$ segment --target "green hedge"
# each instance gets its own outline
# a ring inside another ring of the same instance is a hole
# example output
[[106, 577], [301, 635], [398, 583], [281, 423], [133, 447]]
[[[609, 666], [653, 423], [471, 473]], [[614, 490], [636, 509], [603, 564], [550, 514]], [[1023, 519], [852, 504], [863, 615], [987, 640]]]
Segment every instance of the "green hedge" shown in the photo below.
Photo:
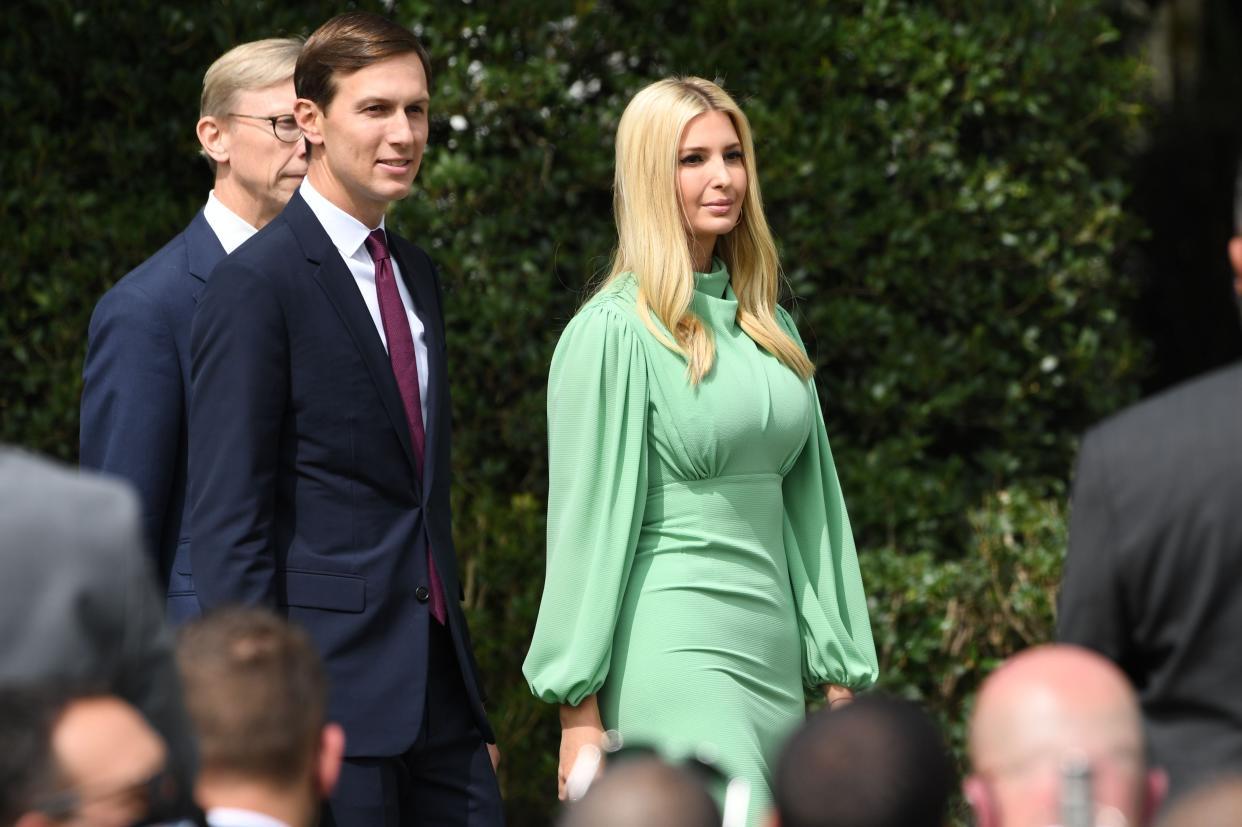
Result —
[[[965, 704], [987, 668], [1016, 648], [1048, 637], [1063, 534], [1062, 499], [1077, 432], [1134, 397], [1145, 356], [1123, 318], [1128, 291], [1116, 263], [1140, 230], [1122, 208], [1126, 159], [1142, 124], [1143, 70], [1122, 51], [1101, 3], [1084, 0], [821, 0], [817, 2], [398, 2], [395, 16], [416, 26], [433, 55], [433, 135], [415, 196], [395, 208], [391, 221], [433, 252], [446, 279], [455, 407], [455, 509], [474, 635], [506, 757], [501, 775], [513, 825], [546, 824], [552, 806], [557, 736], [554, 711], [531, 700], [519, 673], [543, 584], [544, 384], [553, 344], [609, 253], [612, 135], [625, 101], [650, 80], [673, 72], [719, 77], [751, 115], [770, 223], [778, 235], [796, 316], [817, 364], [819, 385], [871, 596], [886, 689], [928, 700], [959, 743]], [[88, 5], [52, 0], [5, 6], [4, 65], [23, 68], [0, 75], [9, 151], [0, 155], [0, 211], [7, 241], [0, 278], [0, 437], [72, 459], [76, 449], [76, 405], [86, 323], [97, 295], [177, 231], [200, 205], [209, 182], [192, 134], [200, 75], [213, 57], [235, 42], [280, 33], [306, 33], [342, 6], [325, 3], [291, 12], [275, 2], [217, 2], [189, 12], [151, 1]]]

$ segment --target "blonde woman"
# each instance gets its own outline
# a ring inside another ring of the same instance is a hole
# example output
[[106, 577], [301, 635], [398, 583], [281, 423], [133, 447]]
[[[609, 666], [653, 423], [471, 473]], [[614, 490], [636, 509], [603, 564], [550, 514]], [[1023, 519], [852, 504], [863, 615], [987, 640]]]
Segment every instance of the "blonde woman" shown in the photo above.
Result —
[[877, 664], [853, 539], [813, 383], [812, 368], [791, 318], [777, 303], [779, 261], [763, 212], [748, 121], [734, 101], [715, 83], [690, 77], [661, 80], [638, 92], [621, 117], [616, 142], [615, 211], [619, 240], [607, 281], [567, 326], [553, 357], [548, 392], [550, 475], [546, 582], [534, 638], [523, 669], [534, 694], [561, 707], [560, 791], [581, 747], [600, 742], [604, 728], [617, 730], [626, 742], [657, 746], [672, 759], [710, 748], [725, 773], [751, 781], [751, 823], [769, 806], [770, 765], [784, 736], [805, 717], [804, 689], [822, 693], [833, 703], [876, 681]]

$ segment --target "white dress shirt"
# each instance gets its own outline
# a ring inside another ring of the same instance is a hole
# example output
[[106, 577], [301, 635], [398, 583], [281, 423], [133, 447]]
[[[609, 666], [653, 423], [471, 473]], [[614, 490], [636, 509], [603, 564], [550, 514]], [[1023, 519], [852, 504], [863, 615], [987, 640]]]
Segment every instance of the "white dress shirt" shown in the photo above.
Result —
[[[373, 260], [365, 246], [366, 239], [373, 230], [332, 203], [315, 189], [307, 176], [300, 185], [299, 192], [339, 252], [353, 277], [371, 316], [382, 343], [387, 350], [387, 343], [380, 312]], [[399, 294], [407, 316], [413, 340], [418, 371], [420, 397], [424, 429], [427, 425], [427, 395], [428, 355], [423, 324], [414, 311], [414, 305], [404, 282], [397, 259], [392, 255], [391, 261]], [[391, 240], [388, 245], [391, 257], [393, 252]], [[378, 228], [386, 227], [382, 217]]]
[[291, 827], [284, 822], [262, 813], [246, 809], [219, 807], [210, 809], [206, 813], [206, 819], [210, 827]]
[[244, 220], [221, 202], [214, 194], [213, 189], [209, 194], [207, 203], [204, 208], [204, 217], [222, 245], [226, 254], [230, 254], [238, 247], [256, 233], [257, 229]]

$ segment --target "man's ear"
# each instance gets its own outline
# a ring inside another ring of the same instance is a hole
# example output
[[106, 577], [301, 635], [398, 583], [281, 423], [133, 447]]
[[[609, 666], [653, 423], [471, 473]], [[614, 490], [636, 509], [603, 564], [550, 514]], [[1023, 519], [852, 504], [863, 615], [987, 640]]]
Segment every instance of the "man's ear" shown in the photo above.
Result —
[[1228, 255], [1232, 269], [1234, 273], [1234, 287], [1236, 295], [1242, 296], [1242, 236], [1235, 235], [1229, 240], [1228, 247]]
[[321, 732], [319, 748], [316, 765], [316, 784], [321, 798], [327, 799], [337, 784], [345, 746], [345, 734], [343, 728], [334, 722], [324, 726]]
[[989, 788], [985, 780], [977, 775], [970, 775], [963, 782], [962, 791], [974, 814], [976, 827], [999, 827], [999, 822], [995, 814]]
[[229, 143], [227, 131], [223, 127], [215, 116], [205, 116], [199, 119], [196, 128], [196, 133], [205, 153], [218, 164], [229, 162]]
[[322, 130], [323, 113], [319, 106], [311, 100], [304, 98], [298, 98], [294, 106], [293, 113], [306, 141], [314, 145], [322, 145], [324, 141]]
[[1167, 772], [1162, 768], [1154, 768], [1147, 772], [1144, 793], [1145, 797], [1144, 804], [1144, 823], [1151, 823], [1164, 802], [1167, 794], [1169, 783]]

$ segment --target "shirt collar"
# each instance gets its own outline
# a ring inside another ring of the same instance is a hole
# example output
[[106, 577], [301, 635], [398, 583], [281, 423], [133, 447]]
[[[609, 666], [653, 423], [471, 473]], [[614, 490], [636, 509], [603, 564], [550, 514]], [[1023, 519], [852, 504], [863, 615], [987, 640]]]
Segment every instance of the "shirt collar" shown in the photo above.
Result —
[[256, 233], [257, 229], [240, 217], [217, 198], [212, 190], [209, 194], [204, 210], [204, 217], [222, 245], [226, 254], [230, 254], [238, 247]]
[[286, 823], [265, 814], [242, 808], [224, 807], [210, 808], [206, 814], [209, 824], [231, 827], [289, 827]]
[[[327, 199], [314, 188], [307, 175], [302, 181], [299, 188], [300, 194], [322, 226], [335, 246], [346, 259], [354, 258], [372, 230]], [[385, 229], [385, 220], [382, 216], [378, 229]]]

